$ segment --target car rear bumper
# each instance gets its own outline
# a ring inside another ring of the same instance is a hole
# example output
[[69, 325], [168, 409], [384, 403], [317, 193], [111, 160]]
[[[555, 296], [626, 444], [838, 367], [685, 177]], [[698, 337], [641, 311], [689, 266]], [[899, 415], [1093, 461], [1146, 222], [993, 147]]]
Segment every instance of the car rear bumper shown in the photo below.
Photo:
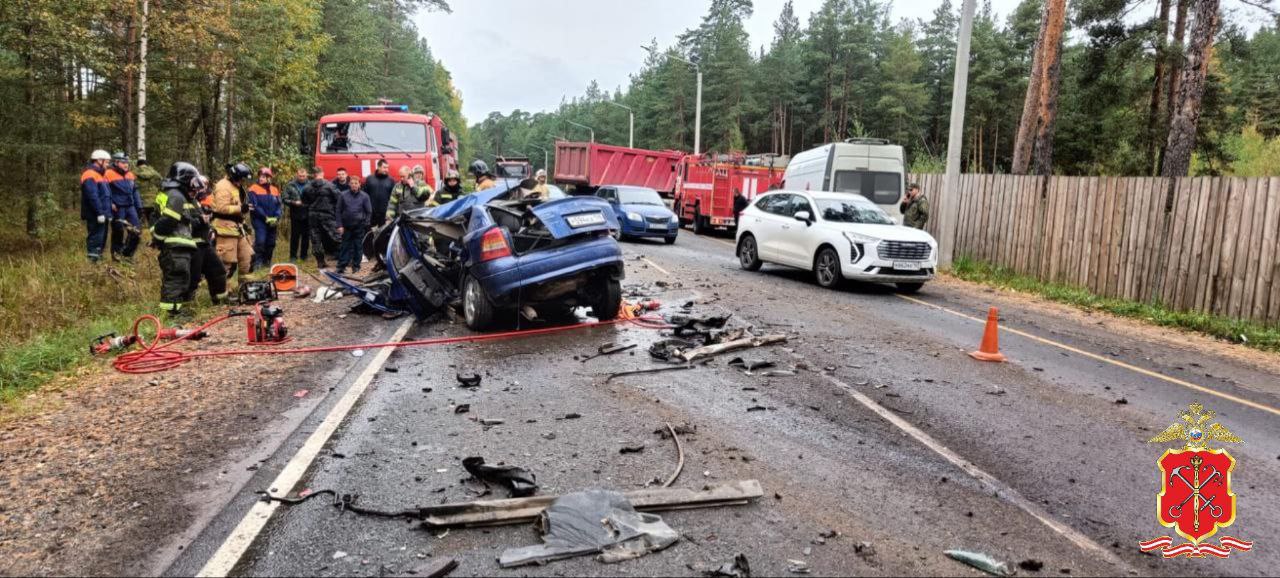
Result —
[[620, 248], [614, 239], [604, 236], [566, 246], [534, 252], [519, 256], [505, 257], [472, 266], [471, 272], [485, 290], [491, 300], [500, 305], [511, 304], [522, 298], [528, 299], [547, 294], [543, 289], [558, 282], [597, 273], [621, 278], [624, 274], [624, 266]]

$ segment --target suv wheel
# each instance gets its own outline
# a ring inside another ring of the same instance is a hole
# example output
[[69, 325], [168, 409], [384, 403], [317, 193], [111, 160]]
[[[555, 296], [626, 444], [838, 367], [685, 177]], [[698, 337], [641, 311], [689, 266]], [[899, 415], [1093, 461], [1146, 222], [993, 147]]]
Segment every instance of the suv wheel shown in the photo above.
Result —
[[743, 234], [738, 244], [737, 252], [741, 268], [748, 271], [756, 271], [761, 268], [762, 262], [759, 257], [758, 247], [753, 235], [749, 234]]
[[830, 247], [823, 247], [816, 255], [813, 268], [816, 281], [822, 287], [831, 289], [838, 288], [843, 280], [839, 255], [837, 251]]

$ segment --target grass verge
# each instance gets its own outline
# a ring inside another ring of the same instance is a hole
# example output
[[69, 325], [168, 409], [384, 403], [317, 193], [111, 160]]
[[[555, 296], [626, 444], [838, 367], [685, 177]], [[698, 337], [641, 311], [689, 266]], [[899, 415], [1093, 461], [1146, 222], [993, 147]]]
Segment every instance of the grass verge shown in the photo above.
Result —
[[1280, 352], [1280, 327], [1196, 312], [1172, 310], [1162, 305], [1096, 295], [1080, 287], [1042, 281], [1003, 267], [965, 257], [955, 260], [951, 274], [964, 280], [1037, 295], [1051, 300], [1089, 310], [1102, 311], [1159, 325], [1192, 331], [1234, 343], [1269, 352]]

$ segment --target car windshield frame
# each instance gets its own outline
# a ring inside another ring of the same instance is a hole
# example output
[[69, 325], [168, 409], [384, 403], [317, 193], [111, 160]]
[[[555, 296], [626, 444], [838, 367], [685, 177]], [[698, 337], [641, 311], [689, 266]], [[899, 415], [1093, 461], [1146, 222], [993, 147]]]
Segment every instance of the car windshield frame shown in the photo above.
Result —
[[[332, 154], [336, 155], [351, 154], [407, 153], [424, 154], [428, 151], [427, 126], [418, 123], [382, 120], [325, 122], [321, 128], [320, 149], [322, 154]], [[420, 130], [420, 136], [415, 133], [415, 129]], [[370, 127], [378, 127], [371, 131]], [[338, 140], [345, 137], [345, 141]]]
[[[891, 225], [896, 224], [885, 211], [875, 204], [864, 198], [841, 199], [825, 198], [815, 199], [818, 209], [818, 217], [827, 222], [847, 224], [868, 224]], [[835, 215], [848, 216], [848, 218], [833, 218], [827, 215], [829, 210]], [[838, 212], [834, 211], [832, 205], [844, 205], [844, 209]], [[855, 208], [856, 212], [850, 214], [849, 208]]]
[[[634, 204], [643, 205], [666, 206], [661, 197], [656, 190], [641, 188], [615, 188], [618, 198], [619, 204]], [[640, 195], [648, 198], [638, 199], [632, 195]]]

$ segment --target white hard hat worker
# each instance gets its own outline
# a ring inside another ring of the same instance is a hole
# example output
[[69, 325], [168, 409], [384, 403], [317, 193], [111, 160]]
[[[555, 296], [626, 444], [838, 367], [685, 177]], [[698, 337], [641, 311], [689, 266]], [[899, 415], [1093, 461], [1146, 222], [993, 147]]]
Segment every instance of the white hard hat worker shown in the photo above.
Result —
[[547, 177], [546, 169], [538, 169], [535, 174], [535, 179], [541, 182], [545, 182]]
[[110, 161], [112, 157], [107, 151], [101, 149], [97, 149], [92, 152], [90, 158], [93, 161]]

